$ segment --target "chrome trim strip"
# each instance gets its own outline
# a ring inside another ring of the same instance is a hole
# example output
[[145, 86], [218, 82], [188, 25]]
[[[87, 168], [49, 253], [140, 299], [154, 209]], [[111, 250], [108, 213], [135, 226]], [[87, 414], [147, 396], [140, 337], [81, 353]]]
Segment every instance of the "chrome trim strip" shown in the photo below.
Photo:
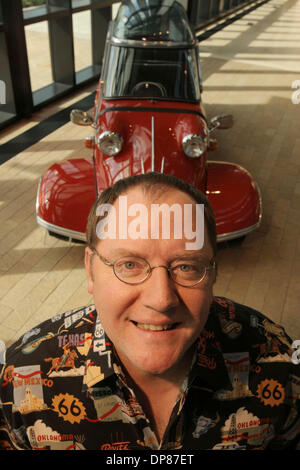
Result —
[[141, 164], [142, 174], [144, 174], [145, 173], [144, 168], [144, 161], [142, 157], [141, 158]]
[[262, 199], [261, 192], [259, 185], [258, 185], [255, 180], [255, 185], [257, 189], [259, 197], [259, 210], [260, 208], [259, 218], [258, 227], [261, 223], [261, 222], [263, 211]]
[[161, 173], [163, 173], [164, 169], [164, 167], [165, 157], [162, 157], [161, 166]]
[[[37, 222], [40, 226], [59, 235], [65, 236], [66, 238], [71, 239], [80, 240], [86, 242], [86, 237], [85, 233], [75, 231], [64, 228], [47, 222], [38, 216], [36, 216]], [[259, 227], [261, 221], [254, 225], [241, 230], [220, 235], [217, 236], [217, 241], [218, 243], [238, 238], [246, 235], [253, 231]]]
[[[48, 230], [71, 239], [86, 241], [86, 237], [85, 233], [74, 231], [57, 226], [49, 223], [45, 221], [38, 216], [37, 217], [37, 223], [44, 228]], [[241, 237], [248, 234], [258, 228], [260, 224], [260, 220], [258, 223], [254, 225], [238, 231], [220, 235], [217, 236], [217, 243], [222, 242], [230, 240]]]
[[[179, 108], [147, 107], [125, 106], [110, 106], [112, 107], [102, 109], [102, 111], [96, 115], [96, 120], [98, 120], [104, 113], [108, 112], [123, 111], [144, 112], [153, 113], [153, 112], [158, 113], [170, 113], [187, 114], [191, 114], [199, 116], [207, 123], [207, 120], [203, 114], [199, 111], [193, 109]], [[118, 97], [112, 97], [108, 99], [111, 101], [120, 99]], [[137, 101], [135, 97], [127, 97], [123, 99], [129, 99]], [[192, 102], [189, 103], [195, 104], [200, 102], [193, 101]], [[165, 101], [163, 98], [159, 99], [161, 101]], [[142, 98], [147, 101], [147, 99]], [[177, 101], [176, 99], [172, 101]]]
[[37, 191], [36, 200], [35, 208], [36, 210], [36, 215], [38, 214], [39, 204], [39, 196], [41, 183], [42, 177], [39, 178], [39, 179]]
[[[44, 228], [48, 230], [58, 234], [64, 236], [69, 239], [80, 240], [86, 242], [86, 237], [85, 233], [70, 230], [47, 222], [42, 219], [37, 215], [37, 223]], [[238, 231], [220, 235], [217, 236], [217, 241], [218, 243], [238, 238], [246, 235], [258, 228], [260, 224], [260, 220], [258, 223], [254, 225]]]
[[179, 48], [191, 48], [196, 46], [197, 42], [194, 40], [190, 42], [184, 42], [162, 41], [149, 41], [137, 40], [123, 39], [119, 39], [114, 36], [112, 36], [110, 40], [111, 45], [128, 47], [155, 48], [164, 48], [168, 47]]
[[238, 238], [246, 235], [258, 228], [260, 226], [261, 220], [259, 220], [259, 222], [251, 226], [241, 230], [220, 235], [217, 235], [217, 243], [222, 242]]
[[37, 215], [36, 218], [39, 225], [48, 230], [71, 239], [80, 240], [86, 242], [86, 234], [84, 233], [71, 230], [49, 223], [45, 221]]
[[154, 132], [154, 116], [152, 116], [151, 123], [152, 140], [152, 149], [151, 166], [152, 172], [153, 172], [155, 167], [154, 162], [155, 157], [154, 154], [154, 141], [155, 137]]

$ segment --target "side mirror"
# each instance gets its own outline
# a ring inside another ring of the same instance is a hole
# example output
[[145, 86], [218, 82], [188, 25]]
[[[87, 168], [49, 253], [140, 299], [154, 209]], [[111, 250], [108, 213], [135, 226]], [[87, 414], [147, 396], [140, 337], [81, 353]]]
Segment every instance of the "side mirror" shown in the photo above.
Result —
[[210, 122], [209, 131], [211, 132], [218, 128], [219, 129], [228, 129], [233, 127], [234, 121], [233, 115], [219, 115], [221, 116], [216, 116], [212, 118]]
[[70, 114], [70, 118], [71, 122], [77, 125], [85, 126], [89, 126], [93, 125], [93, 118], [86, 112], [81, 110], [75, 109], [73, 110], [72, 110]]

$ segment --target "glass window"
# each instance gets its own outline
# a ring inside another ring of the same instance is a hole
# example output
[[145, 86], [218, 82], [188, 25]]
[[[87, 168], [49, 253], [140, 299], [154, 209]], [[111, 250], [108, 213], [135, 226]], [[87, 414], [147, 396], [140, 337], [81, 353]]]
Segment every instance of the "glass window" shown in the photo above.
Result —
[[22, 4], [23, 8], [35, 7], [36, 6], [44, 5], [46, 4], [46, 0], [22, 0]]
[[48, 26], [48, 21], [44, 21], [25, 26], [25, 33], [30, 75], [32, 91], [35, 91], [53, 82], [51, 62]]
[[114, 3], [112, 6], [112, 19], [114, 20], [116, 18], [119, 8], [121, 4], [121, 2], [117, 2], [119, 3]]
[[0, 128], [3, 126], [1, 125], [15, 116], [15, 107], [13, 91], [10, 71], [5, 38], [4, 33], [0, 33], [0, 62], [1, 66], [0, 75]]
[[74, 48], [75, 64], [75, 72], [91, 66], [92, 62], [92, 50], [91, 27], [91, 11], [90, 10], [77, 13], [72, 14], [73, 26]]
[[72, 0], [72, 8], [87, 6], [91, 4], [91, 0]]
[[34, 19], [35, 17], [39, 17], [47, 14], [47, 1], [45, 0], [22, 0], [23, 12], [24, 21], [25, 20], [30, 19]]

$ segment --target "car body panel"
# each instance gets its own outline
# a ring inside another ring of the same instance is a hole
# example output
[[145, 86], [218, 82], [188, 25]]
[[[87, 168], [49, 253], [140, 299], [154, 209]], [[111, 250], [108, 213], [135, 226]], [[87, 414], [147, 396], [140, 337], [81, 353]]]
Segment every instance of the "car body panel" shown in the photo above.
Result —
[[[40, 183], [37, 198], [39, 223], [50, 231], [66, 237], [84, 241], [85, 237], [86, 224], [89, 211], [96, 199], [93, 162], [86, 159], [69, 159], [52, 165], [43, 176]], [[244, 236], [257, 228], [260, 222], [262, 212], [260, 194], [257, 186], [250, 174], [242, 167], [226, 162], [212, 162], [207, 163], [207, 188], [205, 192], [212, 206], [215, 215], [217, 227], [217, 242], [225, 241]]]
[[238, 165], [227, 162], [221, 162], [209, 161], [207, 165], [207, 183], [206, 194], [211, 204], [215, 215], [217, 227], [218, 242], [241, 237], [256, 229], [260, 225], [262, 214], [262, 203], [259, 188], [249, 172], [242, 167]]
[[90, 209], [96, 198], [94, 170], [92, 160], [78, 158], [74, 159], [64, 160], [53, 165], [46, 171], [40, 181], [36, 200], [38, 223], [51, 232], [70, 238], [81, 240], [85, 240], [85, 230], [88, 216]]

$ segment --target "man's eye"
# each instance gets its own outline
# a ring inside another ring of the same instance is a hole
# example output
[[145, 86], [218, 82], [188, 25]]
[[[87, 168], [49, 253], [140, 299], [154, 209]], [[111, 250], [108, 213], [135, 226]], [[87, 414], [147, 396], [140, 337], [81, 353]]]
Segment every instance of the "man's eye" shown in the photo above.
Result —
[[188, 275], [190, 280], [191, 277], [194, 279], [203, 274], [203, 269], [205, 272], [205, 269], [201, 263], [197, 263], [197, 262], [192, 261], [190, 262], [179, 262], [175, 264], [172, 269], [173, 273], [177, 276], [185, 276], [186, 279]]
[[171, 264], [171, 267], [173, 264], [173, 268], [183, 270], [181, 271], [185, 271], [194, 270], [198, 268], [198, 263], [194, 261], [179, 260]]
[[124, 271], [122, 272], [129, 271], [133, 271], [135, 272], [143, 269], [143, 265], [142, 264], [139, 260], [131, 259], [127, 259], [123, 260], [120, 260], [120, 261], [116, 263], [115, 268], [119, 271]]
[[126, 269], [131, 270], [135, 268], [136, 267], [136, 263], [131, 261], [128, 261], [124, 263], [123, 267]]
[[190, 272], [196, 270], [196, 266], [191, 264], [184, 264], [180, 265], [176, 267], [178, 269], [179, 267], [180, 271], [185, 272]]
[[138, 276], [145, 271], [145, 264], [141, 261], [143, 260], [136, 259], [132, 259], [128, 258], [130, 259], [123, 259], [118, 261], [115, 265], [115, 273], [126, 278], [134, 277]]

